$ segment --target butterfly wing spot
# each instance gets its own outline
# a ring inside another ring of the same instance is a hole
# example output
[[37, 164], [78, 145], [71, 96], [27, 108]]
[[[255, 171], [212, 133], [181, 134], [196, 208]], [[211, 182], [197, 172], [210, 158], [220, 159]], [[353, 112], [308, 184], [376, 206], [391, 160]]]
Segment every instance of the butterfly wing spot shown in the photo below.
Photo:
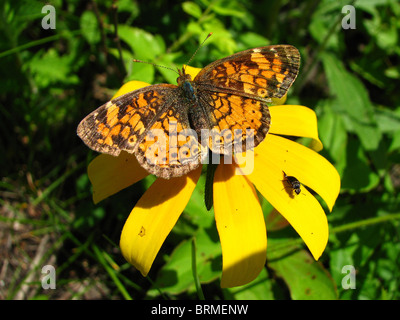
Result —
[[[122, 130], [120, 134], [121, 134], [121, 135], [125, 140], [128, 139], [129, 135], [130, 135], [131, 129], [129, 126], [125, 126], [123, 130]], [[130, 144], [130, 139], [129, 142]]]
[[107, 119], [109, 119], [108, 124], [107, 122], [108, 127], [114, 127], [118, 122], [118, 117], [117, 117], [119, 110], [119, 106], [118, 108], [116, 104], [114, 104], [110, 101], [111, 102], [108, 102], [106, 106], [107, 110]]
[[128, 142], [131, 146], [136, 144], [137, 138], [137, 137], [133, 135], [129, 137]]
[[274, 59], [272, 65], [272, 70], [276, 73], [280, 73], [282, 69], [281, 67], [282, 63], [283, 62], [279, 59]]

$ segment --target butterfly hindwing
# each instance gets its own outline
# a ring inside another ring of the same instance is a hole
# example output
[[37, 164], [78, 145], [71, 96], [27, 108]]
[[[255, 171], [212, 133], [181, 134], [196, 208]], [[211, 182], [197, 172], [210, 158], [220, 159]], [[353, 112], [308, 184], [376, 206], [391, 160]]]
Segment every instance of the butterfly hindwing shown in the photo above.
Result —
[[191, 129], [185, 105], [182, 105], [181, 99], [178, 92], [174, 99], [170, 104], [157, 118], [139, 144], [135, 154], [139, 162], [145, 169], [159, 177], [166, 178], [177, 177], [185, 174], [193, 170], [198, 167], [207, 154], [207, 149], [201, 145], [195, 130]]

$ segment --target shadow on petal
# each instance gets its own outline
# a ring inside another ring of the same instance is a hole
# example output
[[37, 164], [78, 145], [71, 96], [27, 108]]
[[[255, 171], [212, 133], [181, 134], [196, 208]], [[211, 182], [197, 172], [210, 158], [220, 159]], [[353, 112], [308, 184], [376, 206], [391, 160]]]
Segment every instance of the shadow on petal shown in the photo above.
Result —
[[270, 144], [267, 151], [261, 153], [255, 152], [255, 165], [254, 172], [248, 176], [249, 180], [253, 182], [257, 189], [268, 201], [275, 209], [279, 211], [297, 232], [301, 236], [316, 260], [320, 257], [326, 246], [329, 234], [326, 214], [317, 200], [306, 188], [302, 188], [300, 194], [293, 194], [293, 190], [286, 190], [287, 186], [279, 158], [279, 152], [274, 148], [274, 144]]
[[201, 172], [201, 168], [199, 168], [182, 177], [167, 180], [163, 179], [157, 179], [144, 194], [138, 202], [130, 214], [123, 228], [120, 241], [120, 248], [125, 259], [139, 270], [143, 276], [147, 275], [155, 258], [165, 239], [168, 235], [186, 206], [196, 185]]
[[264, 267], [266, 260], [266, 252], [264, 249], [258, 252], [254, 251], [251, 255], [246, 256], [232, 264], [233, 265], [224, 266], [221, 281], [221, 288], [228, 288], [240, 286], [245, 285], [256, 279]]
[[149, 173], [139, 165], [135, 156], [124, 151], [117, 157], [106, 154], [102, 154], [93, 159], [88, 168], [88, 175], [93, 188], [93, 200], [95, 204], [127, 187], [128, 187], [146, 177]]
[[253, 186], [244, 175], [235, 175], [236, 165], [220, 164], [215, 172], [214, 185], [214, 209], [217, 228], [219, 235], [222, 249], [223, 263], [223, 272], [221, 282], [221, 287], [230, 287], [243, 285], [255, 279], [258, 275], [264, 266], [266, 259], [267, 238], [263, 213], [255, 190]]

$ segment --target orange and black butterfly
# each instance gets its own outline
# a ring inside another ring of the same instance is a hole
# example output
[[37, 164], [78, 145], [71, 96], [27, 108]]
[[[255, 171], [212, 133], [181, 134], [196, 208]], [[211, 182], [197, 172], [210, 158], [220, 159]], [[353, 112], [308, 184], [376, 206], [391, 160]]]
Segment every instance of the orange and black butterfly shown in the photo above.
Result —
[[163, 178], [179, 177], [198, 167], [205, 159], [209, 149], [214, 153], [227, 154], [233, 151], [244, 151], [250, 148], [246, 141], [254, 141], [250, 147], [255, 147], [264, 139], [270, 127], [271, 120], [268, 105], [272, 98], [280, 98], [285, 95], [295, 80], [299, 71], [300, 57], [298, 50], [290, 45], [273, 45], [243, 51], [211, 63], [201, 70], [194, 79], [182, 68], [177, 79], [177, 85], [167, 84], [151, 85], [128, 93], [112, 100], [101, 106], [83, 119], [76, 130], [78, 135], [92, 150], [117, 156], [123, 151], [135, 154], [140, 164], [151, 173]]

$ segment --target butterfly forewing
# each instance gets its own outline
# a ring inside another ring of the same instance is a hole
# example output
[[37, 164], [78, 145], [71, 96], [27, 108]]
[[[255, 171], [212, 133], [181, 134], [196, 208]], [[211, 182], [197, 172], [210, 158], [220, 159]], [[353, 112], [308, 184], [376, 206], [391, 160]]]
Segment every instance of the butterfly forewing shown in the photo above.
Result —
[[249, 95], [256, 97], [268, 99], [273, 98], [281, 98], [288, 90], [297, 76], [300, 64], [300, 55], [298, 51], [295, 47], [288, 45], [276, 45], [246, 50], [225, 58], [216, 61], [207, 66], [198, 74], [194, 80], [198, 85], [200, 90], [205, 86], [212, 90], [224, 92], [229, 91], [233, 91], [240, 95]]
[[163, 106], [167, 104], [170, 90], [178, 89], [175, 85], [162, 84], [143, 88], [131, 92], [110, 101], [98, 108], [82, 120], [78, 127], [77, 132], [78, 136], [91, 148], [96, 151], [110, 154], [116, 156], [123, 150], [133, 154], [139, 142], [143, 138], [146, 131], [155, 121]]

